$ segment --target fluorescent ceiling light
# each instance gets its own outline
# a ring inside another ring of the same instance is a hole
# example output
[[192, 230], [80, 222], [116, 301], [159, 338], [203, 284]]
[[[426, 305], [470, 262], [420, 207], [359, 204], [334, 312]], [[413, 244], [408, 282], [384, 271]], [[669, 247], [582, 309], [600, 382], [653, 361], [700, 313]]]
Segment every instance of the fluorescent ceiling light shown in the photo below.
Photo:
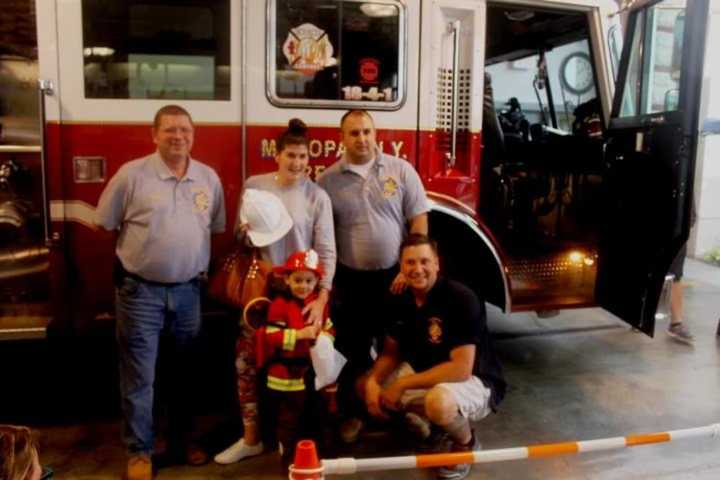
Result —
[[364, 3], [359, 6], [361, 10], [367, 17], [388, 17], [397, 16], [398, 12], [397, 8], [393, 5], [374, 3]]
[[506, 18], [512, 21], [525, 21], [530, 19], [534, 17], [534, 12], [526, 10], [518, 10], [514, 11], [504, 11]]
[[84, 57], [95, 56], [106, 57], [111, 56], [115, 53], [115, 49], [108, 47], [88, 47], [83, 50]]

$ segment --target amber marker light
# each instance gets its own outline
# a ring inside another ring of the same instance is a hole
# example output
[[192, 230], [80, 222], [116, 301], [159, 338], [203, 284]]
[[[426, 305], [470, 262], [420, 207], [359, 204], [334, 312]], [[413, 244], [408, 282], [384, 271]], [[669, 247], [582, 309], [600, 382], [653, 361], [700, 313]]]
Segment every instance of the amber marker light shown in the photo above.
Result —
[[586, 258], [586, 257], [582, 252], [578, 251], [571, 251], [568, 255], [568, 260], [573, 264], [577, 265], [581, 265]]

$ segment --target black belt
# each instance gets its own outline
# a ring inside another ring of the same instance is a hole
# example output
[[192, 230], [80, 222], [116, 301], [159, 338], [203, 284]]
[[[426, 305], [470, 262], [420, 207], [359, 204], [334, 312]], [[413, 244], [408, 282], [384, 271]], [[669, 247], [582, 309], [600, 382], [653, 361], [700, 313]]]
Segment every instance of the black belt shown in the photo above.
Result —
[[361, 270], [349, 267], [343, 264], [338, 262], [336, 267], [336, 271], [341, 273], [354, 274], [358, 276], [367, 276], [365, 277], [376, 276], [389, 275], [394, 273], [395, 275], [399, 270], [398, 266], [397, 264], [385, 269]]
[[156, 281], [148, 280], [136, 274], [126, 271], [124, 276], [146, 284], [153, 286], [168, 287], [174, 287], [189, 283], [195, 282], [199, 280], [199, 275], [187, 281], [183, 282], [160, 282]]
[[161, 282], [149, 280], [146, 279], [141, 276], [126, 270], [117, 256], [116, 256], [114, 261], [113, 272], [113, 276], [117, 286], [120, 286], [124, 278], [130, 278], [136, 281], [144, 283], [152, 286], [169, 287], [174, 287], [193, 282], [198, 282], [203, 273], [199, 274], [195, 277], [185, 282]]

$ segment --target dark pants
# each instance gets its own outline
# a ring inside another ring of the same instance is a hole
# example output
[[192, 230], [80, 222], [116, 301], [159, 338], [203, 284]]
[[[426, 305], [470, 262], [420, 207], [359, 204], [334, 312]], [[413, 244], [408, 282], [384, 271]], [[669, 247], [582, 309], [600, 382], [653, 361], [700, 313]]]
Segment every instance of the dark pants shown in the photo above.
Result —
[[284, 467], [290, 464], [294, 455], [295, 446], [305, 432], [302, 424], [305, 414], [307, 395], [307, 391], [285, 392], [281, 392], [273, 390], [268, 390], [269, 410], [273, 413], [273, 417], [276, 421], [275, 429], [277, 436], [277, 441], [281, 444], [283, 451], [282, 458]]
[[328, 404], [330, 397], [324, 392], [315, 391], [313, 386], [314, 378], [311, 374], [306, 377], [306, 389], [302, 391], [284, 392], [267, 388], [264, 397], [268, 402], [263, 406], [263, 417], [267, 425], [273, 428], [278, 442], [282, 445], [283, 451], [282, 459], [284, 471], [292, 463], [297, 442], [302, 439], [313, 439], [321, 453], [327, 453], [324, 451], [328, 446], [323, 443], [323, 430], [332, 419]]
[[382, 270], [364, 271], [351, 269], [338, 263], [334, 281], [332, 318], [336, 329], [336, 347], [348, 360], [340, 375], [338, 397], [339, 406], [344, 416], [357, 416], [364, 410], [364, 406], [355, 394], [354, 386], [357, 378], [366, 372], [374, 363], [369, 351], [373, 344], [380, 350], [385, 332], [387, 302], [390, 295], [389, 288], [398, 271], [397, 267]]

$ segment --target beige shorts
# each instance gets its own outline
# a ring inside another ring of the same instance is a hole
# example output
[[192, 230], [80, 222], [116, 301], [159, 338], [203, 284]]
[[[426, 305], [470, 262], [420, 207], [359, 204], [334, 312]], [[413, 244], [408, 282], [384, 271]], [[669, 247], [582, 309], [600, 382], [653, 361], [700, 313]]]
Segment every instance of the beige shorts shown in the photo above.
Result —
[[[435, 388], [442, 388], [446, 390], [452, 395], [458, 406], [461, 415], [471, 421], [479, 421], [488, 415], [492, 411], [489, 405], [491, 392], [478, 377], [473, 376], [469, 379], [462, 382], [450, 382], [437, 384]], [[401, 400], [402, 408], [405, 409], [409, 404], [414, 403], [422, 402], [429, 389], [411, 389], [404, 392]], [[389, 385], [399, 378], [415, 373], [411, 366], [407, 362], [402, 362], [395, 371], [390, 374], [384, 383], [385, 387]]]

